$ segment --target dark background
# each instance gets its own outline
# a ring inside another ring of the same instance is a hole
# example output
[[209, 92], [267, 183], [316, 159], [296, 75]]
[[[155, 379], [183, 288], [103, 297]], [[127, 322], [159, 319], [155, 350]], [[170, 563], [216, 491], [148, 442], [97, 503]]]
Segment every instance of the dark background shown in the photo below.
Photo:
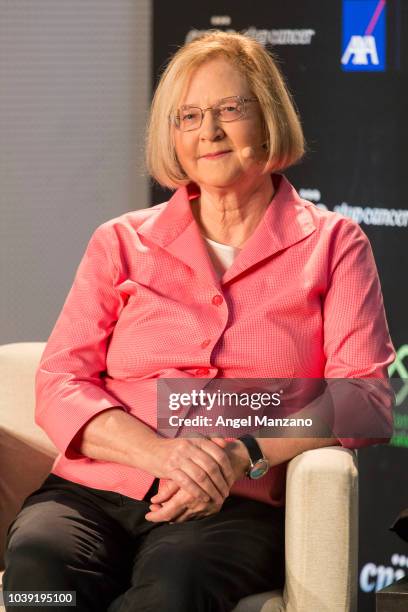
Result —
[[[384, 71], [345, 71], [341, 65], [343, 14], [343, 0], [293, 0], [243, 3], [208, 0], [204, 2], [174, 1], [170, 3], [154, 2], [153, 25], [153, 87], [170, 56], [185, 42], [187, 33], [192, 29], [203, 30], [215, 27], [240, 31], [253, 27], [260, 29], [311, 29], [315, 31], [309, 45], [274, 45], [272, 49], [279, 62], [300, 113], [309, 150], [302, 163], [284, 173], [299, 191], [311, 189], [320, 191], [319, 201], [331, 210], [344, 202], [351, 206], [394, 209], [407, 209], [407, 157], [406, 153], [408, 98], [408, 2], [390, 1], [386, 2], [386, 62]], [[370, 447], [359, 451], [360, 505], [359, 612], [374, 610], [374, 590], [408, 572], [408, 547], [389, 528], [399, 511], [408, 505], [408, 456], [406, 432], [400, 431], [389, 446]], [[408, 227], [362, 224], [360, 225], [370, 239], [380, 275], [391, 336], [399, 355], [397, 367], [391, 370], [391, 376], [407, 376], [408, 357], [401, 359], [408, 343], [406, 272], [408, 265], [407, 243]], [[171, 194], [156, 185], [152, 189], [152, 203], [164, 202]], [[221, 15], [231, 17], [230, 26], [216, 26], [210, 18]], [[367, 0], [369, 14], [377, 3]], [[395, 409], [402, 412], [404, 404]]]

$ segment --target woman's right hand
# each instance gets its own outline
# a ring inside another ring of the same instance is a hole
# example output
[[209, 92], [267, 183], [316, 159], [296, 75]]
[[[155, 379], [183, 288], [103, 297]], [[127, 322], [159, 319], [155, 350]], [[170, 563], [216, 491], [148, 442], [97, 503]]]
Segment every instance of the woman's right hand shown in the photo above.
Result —
[[234, 482], [234, 473], [231, 462], [225, 450], [225, 440], [218, 438], [210, 439], [202, 437], [198, 438], [177, 438], [173, 439], [159, 438], [155, 447], [155, 460], [158, 465], [156, 476], [160, 478], [169, 479], [176, 483], [179, 487], [194, 498], [203, 502], [213, 501], [218, 504], [222, 504]]

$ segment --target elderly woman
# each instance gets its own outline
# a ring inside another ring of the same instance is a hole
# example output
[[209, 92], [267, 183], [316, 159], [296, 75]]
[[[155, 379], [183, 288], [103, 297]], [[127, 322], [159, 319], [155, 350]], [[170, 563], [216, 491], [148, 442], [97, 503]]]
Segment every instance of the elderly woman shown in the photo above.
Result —
[[153, 100], [147, 138], [147, 165], [154, 180], [176, 190], [169, 202], [124, 214], [100, 225], [92, 235], [60, 315], [48, 341], [36, 375], [36, 420], [61, 451], [46, 482], [26, 499], [8, 534], [4, 588], [10, 590], [76, 591], [77, 608], [82, 611], [114, 610], [171, 612], [230, 611], [243, 596], [282, 586], [284, 578], [283, 516], [286, 461], [308, 449], [339, 444], [353, 447], [373, 442], [335, 437], [283, 439], [162, 436], [157, 431], [157, 380], [163, 378], [205, 379], [290, 377], [317, 378], [385, 378], [394, 354], [388, 332], [377, 273], [368, 240], [354, 222], [302, 200], [281, 172], [303, 156], [304, 142], [300, 123], [275, 61], [258, 42], [240, 34], [211, 31], [179, 49], [164, 71]]

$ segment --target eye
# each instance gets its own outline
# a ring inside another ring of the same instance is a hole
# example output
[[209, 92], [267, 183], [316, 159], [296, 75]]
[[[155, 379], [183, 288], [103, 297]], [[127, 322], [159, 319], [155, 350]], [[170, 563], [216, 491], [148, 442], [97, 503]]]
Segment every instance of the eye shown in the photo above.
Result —
[[230, 105], [225, 105], [220, 107], [221, 112], [228, 112], [226, 113], [235, 112], [237, 109], [237, 105], [232, 104]]
[[199, 115], [199, 113], [197, 110], [189, 109], [188, 110], [182, 111], [180, 117], [181, 121], [186, 122], [190, 122], [196, 120]]
[[241, 114], [241, 109], [240, 104], [235, 101], [227, 101], [222, 104], [218, 107], [218, 115], [225, 121], [233, 120], [239, 118]]

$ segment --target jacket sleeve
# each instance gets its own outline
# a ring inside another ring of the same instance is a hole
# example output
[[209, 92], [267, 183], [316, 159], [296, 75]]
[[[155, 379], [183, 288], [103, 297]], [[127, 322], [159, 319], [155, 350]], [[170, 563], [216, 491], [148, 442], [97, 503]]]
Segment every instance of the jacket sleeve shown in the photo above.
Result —
[[333, 402], [335, 423], [334, 432], [338, 431], [338, 438], [342, 445], [352, 449], [380, 442], [387, 442], [392, 434], [392, 414], [394, 395], [388, 377], [388, 367], [395, 359], [395, 352], [389, 335], [378, 274], [370, 243], [366, 235], [356, 223], [348, 219], [342, 219], [335, 236], [329, 272], [328, 285], [323, 304], [324, 350], [326, 356], [325, 379], [330, 379], [329, 384]]
[[115, 398], [105, 391], [102, 375], [106, 368], [106, 357], [108, 341], [123, 306], [123, 299], [114, 286], [114, 278], [118, 271], [112, 258], [116, 237], [112, 227], [105, 223], [96, 229], [91, 237], [77, 271], [71, 288], [44, 350], [35, 377], [35, 421], [47, 434], [60, 452], [71, 458], [81, 456], [69, 448], [70, 443], [87, 421], [105, 409], [117, 407], [127, 410], [126, 406], [120, 406]]

